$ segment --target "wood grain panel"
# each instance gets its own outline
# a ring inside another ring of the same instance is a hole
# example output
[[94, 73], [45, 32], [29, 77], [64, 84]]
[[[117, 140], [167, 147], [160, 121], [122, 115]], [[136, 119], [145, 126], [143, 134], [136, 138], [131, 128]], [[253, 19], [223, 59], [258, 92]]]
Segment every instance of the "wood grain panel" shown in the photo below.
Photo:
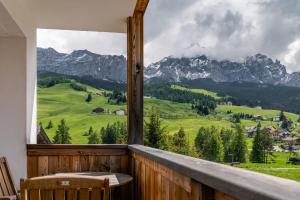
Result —
[[[91, 171], [95, 172], [100, 171], [109, 171], [121, 173], [128, 173], [129, 169], [128, 164], [129, 164], [128, 153], [127, 145], [84, 145], [86, 146], [80, 145], [54, 145], [54, 149], [52, 145], [35, 145], [29, 145], [27, 149], [27, 153], [28, 175], [29, 178], [48, 175], [57, 173], [70, 172], [84, 172]], [[116, 198], [121, 199], [128, 199], [128, 186], [122, 186], [116, 193], [120, 195], [118, 197], [116, 194]], [[49, 194], [45, 194], [45, 199]]]
[[133, 155], [131, 157], [134, 163], [133, 175], [135, 179], [135, 190], [136, 199], [147, 200], [211, 200], [234, 200], [233, 198], [221, 192], [213, 190], [214, 189], [200, 183], [191, 178], [179, 173], [178, 172], [167, 167], [162, 164], [155, 161], [142, 156], [135, 152], [129, 152]]

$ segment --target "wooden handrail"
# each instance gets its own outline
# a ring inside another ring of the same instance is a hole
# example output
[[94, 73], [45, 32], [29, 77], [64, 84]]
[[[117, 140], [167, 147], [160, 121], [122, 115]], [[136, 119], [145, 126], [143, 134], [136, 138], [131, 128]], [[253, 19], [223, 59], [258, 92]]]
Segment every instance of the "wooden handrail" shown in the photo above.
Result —
[[[148, 170], [150, 169], [155, 171], [153, 174], [161, 172], [163, 176], [170, 180], [172, 180], [167, 176], [175, 172], [179, 174], [178, 179], [174, 181], [175, 185], [178, 180], [186, 191], [193, 190], [193, 182], [195, 181], [206, 186], [218, 192], [215, 198], [218, 199], [229, 199], [220, 197], [223, 193], [237, 199], [250, 200], [276, 200], [280, 199], [285, 200], [299, 200], [300, 194], [300, 183], [295, 181], [285, 179], [246, 170], [225, 165], [191, 157], [147, 147], [142, 145], [129, 145], [128, 147], [130, 151], [131, 158], [137, 161], [138, 170], [141, 171], [141, 163], [145, 164], [142, 169], [146, 166]], [[144, 175], [137, 172], [136, 177], [141, 176], [143, 180]]]

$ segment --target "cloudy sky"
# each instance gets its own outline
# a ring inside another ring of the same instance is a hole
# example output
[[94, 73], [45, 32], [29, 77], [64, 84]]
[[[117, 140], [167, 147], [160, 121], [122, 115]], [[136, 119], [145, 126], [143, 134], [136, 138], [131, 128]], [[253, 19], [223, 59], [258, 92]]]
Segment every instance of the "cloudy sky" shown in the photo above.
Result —
[[[158, 61], [162, 58], [170, 55], [175, 56], [192, 56], [206, 54], [212, 58], [221, 59], [241, 60], [245, 57], [259, 52], [267, 55], [274, 59], [278, 59], [287, 66], [289, 72], [296, 71], [300, 71], [300, 0], [185, 0], [151, 0], [145, 16], [145, 64]], [[70, 52], [76, 49], [87, 49], [94, 52], [102, 54], [121, 54], [126, 55], [126, 35], [122, 34], [79, 32], [50, 30], [38, 30], [38, 46], [43, 47], [52, 47], [61, 52]]]

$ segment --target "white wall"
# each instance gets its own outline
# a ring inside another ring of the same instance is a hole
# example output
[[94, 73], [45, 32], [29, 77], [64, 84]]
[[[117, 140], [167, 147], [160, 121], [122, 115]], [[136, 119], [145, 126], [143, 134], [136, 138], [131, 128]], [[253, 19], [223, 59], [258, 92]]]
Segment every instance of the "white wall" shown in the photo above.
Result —
[[26, 120], [26, 126], [27, 144], [36, 144], [37, 139], [36, 135], [37, 119], [36, 120], [37, 114], [37, 95], [36, 91], [37, 83], [37, 71], [36, 40], [36, 29], [35, 29], [30, 32], [32, 33], [27, 35], [26, 39], [27, 45], [26, 53], [27, 58], [26, 77], [26, 86], [27, 96], [26, 100], [27, 104], [27, 108], [26, 113], [27, 113]]
[[26, 38], [18, 37], [0, 37], [0, 156], [7, 156], [15, 182], [18, 186], [19, 178], [26, 177], [26, 173], [27, 169], [26, 164], [26, 113], [26, 73], [27, 69]]

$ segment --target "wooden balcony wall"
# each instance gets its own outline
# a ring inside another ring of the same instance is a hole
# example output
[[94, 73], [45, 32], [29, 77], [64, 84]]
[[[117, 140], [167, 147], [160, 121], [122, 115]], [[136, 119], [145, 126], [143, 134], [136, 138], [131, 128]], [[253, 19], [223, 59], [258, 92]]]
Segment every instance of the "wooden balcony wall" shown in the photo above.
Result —
[[127, 145], [27, 145], [27, 152], [28, 178], [32, 177], [41, 176], [63, 172], [74, 172], [97, 171], [108, 171], [115, 172], [128, 173], [128, 150]]
[[130, 152], [132, 168], [132, 174], [134, 174], [134, 189], [135, 199], [144, 200], [234, 200], [234, 198], [199, 182], [188, 176], [186, 176], [154, 160], [151, 160], [141, 154], [134, 152]]
[[[28, 178], [64, 172], [85, 172], [90, 171], [95, 172], [108, 171], [128, 174], [128, 149], [127, 145], [27, 145], [27, 160]], [[115, 189], [114, 190], [114, 199], [126, 200], [130, 199], [129, 184]]]
[[164, 151], [143, 146], [144, 145], [129, 145], [129, 157], [131, 174], [133, 174], [134, 180], [134, 184], [133, 192], [136, 200], [231, 200], [235, 199], [250, 200], [299, 200], [300, 194], [300, 183], [293, 181], [272, 176], [258, 173], [221, 164]]

